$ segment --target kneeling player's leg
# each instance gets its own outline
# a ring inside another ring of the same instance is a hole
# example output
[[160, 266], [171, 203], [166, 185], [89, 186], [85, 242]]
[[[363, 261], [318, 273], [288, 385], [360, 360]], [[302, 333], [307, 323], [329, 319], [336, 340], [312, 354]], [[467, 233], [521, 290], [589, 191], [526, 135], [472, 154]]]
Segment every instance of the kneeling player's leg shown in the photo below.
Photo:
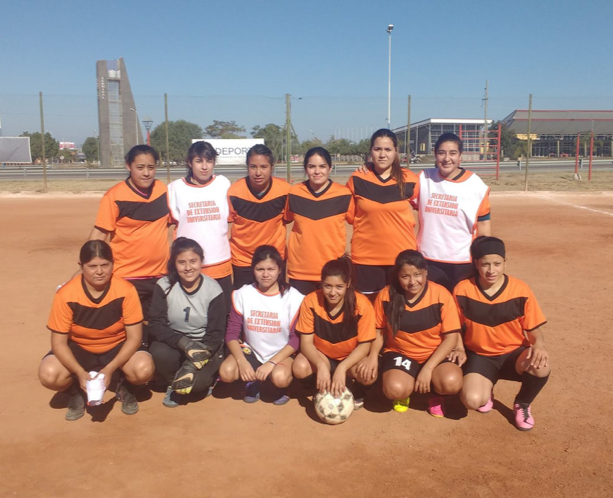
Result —
[[239, 380], [240, 376], [238, 365], [234, 356], [230, 354], [221, 364], [219, 370], [219, 374], [220, 378], [223, 382], [230, 383]]
[[135, 353], [121, 369], [124, 373], [127, 381], [134, 385], [143, 385], [153, 378], [155, 367], [152, 357], [148, 352], [140, 350]]
[[174, 348], [163, 342], [153, 341], [148, 349], [153, 359], [155, 366], [155, 370], [158, 376], [162, 379], [166, 386], [171, 386], [177, 372], [181, 367], [184, 360], [184, 355], [178, 349]]
[[461, 390], [463, 382], [463, 374], [461, 369], [457, 364], [450, 362], [444, 362], [435, 367], [432, 376], [432, 383], [434, 387], [434, 391], [438, 394], [443, 395], [452, 395], [457, 394]]
[[460, 397], [461, 400], [468, 410], [476, 410], [488, 403], [492, 395], [492, 391], [494, 383], [489, 379], [481, 374], [477, 373], [469, 373], [464, 376]]
[[271, 381], [276, 387], [281, 388], [287, 388], [291, 383], [293, 379], [292, 371], [294, 360], [290, 357], [276, 364], [269, 377]]
[[218, 376], [223, 361], [224, 349], [222, 346], [200, 370], [196, 371], [195, 376], [194, 385], [192, 391], [194, 393], [199, 393], [208, 392], [209, 390], [214, 384]]
[[304, 379], [308, 377], [314, 373], [314, 370], [309, 360], [301, 353], [299, 353], [293, 363], [292, 367], [292, 371], [294, 376], [299, 379]]
[[[508, 360], [509, 365], [505, 364], [502, 370], [505, 375], [510, 367], [514, 367], [515, 371], [514, 373], [520, 376], [521, 386], [520, 390], [516, 396], [514, 403], [515, 423], [517, 428], [524, 431], [532, 429], [535, 423], [531, 413], [531, 406], [530, 406], [548, 381], [551, 370], [550, 364], [542, 365], [538, 368], [531, 365], [533, 359], [529, 357], [530, 348], [527, 348], [518, 355], [511, 354]], [[513, 358], [517, 355], [517, 359]]]
[[400, 370], [393, 369], [384, 372], [382, 377], [383, 391], [384, 394], [388, 399], [393, 400], [405, 399], [409, 397], [414, 390], [415, 380], [408, 372], [404, 372]]
[[58, 360], [56, 356], [52, 354], [49, 354], [44, 357], [40, 365], [38, 374], [41, 384], [46, 388], [55, 391], [63, 391], [69, 388], [73, 383], [74, 379], [69, 370], [65, 368], [63, 364]]

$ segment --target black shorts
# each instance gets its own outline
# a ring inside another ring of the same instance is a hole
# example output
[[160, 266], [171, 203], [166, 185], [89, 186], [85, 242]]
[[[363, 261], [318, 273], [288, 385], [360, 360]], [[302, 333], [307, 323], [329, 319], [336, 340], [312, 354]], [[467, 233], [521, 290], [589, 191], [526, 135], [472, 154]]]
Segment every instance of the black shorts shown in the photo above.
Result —
[[516, 366], [517, 360], [526, 348], [526, 346], [521, 346], [514, 350], [505, 354], [491, 357], [480, 355], [466, 348], [467, 360], [463, 367], [464, 375], [471, 373], [476, 373], [485, 377], [495, 385], [499, 379], [515, 381], [522, 381], [521, 374], [517, 373]]
[[[69, 339], [68, 345], [75, 358], [81, 367], [86, 371], [100, 371], [110, 363], [117, 355], [123, 346], [125, 342], [125, 340], [110, 350], [103, 353], [98, 354], [87, 351], [74, 342]], [[43, 358], [55, 354], [51, 351], [49, 351]], [[137, 351], [145, 351], [142, 345]]]
[[456, 264], [432, 261], [428, 260], [428, 279], [447, 288], [451, 292], [460, 281], [471, 277], [474, 275], [474, 265], [471, 263]]
[[374, 294], [380, 292], [390, 281], [394, 266], [381, 266], [369, 265], [353, 264], [356, 272], [356, 289], [360, 292], [366, 294]]
[[[389, 351], [382, 354], [382, 371], [384, 372], [395, 369], [400, 370], [408, 374], [415, 379], [426, 362], [420, 363], [413, 359], [403, 354], [391, 351]], [[446, 357], [440, 364], [451, 362]]]
[[222, 289], [224, 296], [224, 301], [226, 305], [226, 314], [229, 315], [232, 306], [231, 302], [232, 284], [232, 278], [229, 274], [228, 276], [216, 279], [215, 279]]
[[151, 304], [152, 297], [156, 284], [159, 279], [158, 277], [151, 277], [153, 278], [139, 279], [126, 279], [135, 286], [141, 303], [144, 321], [148, 322], [150, 317], [149, 313]]
[[321, 282], [317, 281], [311, 281], [289, 278], [289, 284], [300, 292], [305, 296], [315, 291], [321, 287]]
[[250, 284], [255, 282], [253, 271], [251, 267], [241, 267], [232, 265], [233, 275], [233, 286], [234, 290], [240, 289], [242, 286]]
[[247, 360], [254, 370], [254, 371], [258, 369], [262, 364], [262, 362], [260, 362], [255, 354], [252, 349], [248, 346], [244, 344], [240, 344], [244, 355]]

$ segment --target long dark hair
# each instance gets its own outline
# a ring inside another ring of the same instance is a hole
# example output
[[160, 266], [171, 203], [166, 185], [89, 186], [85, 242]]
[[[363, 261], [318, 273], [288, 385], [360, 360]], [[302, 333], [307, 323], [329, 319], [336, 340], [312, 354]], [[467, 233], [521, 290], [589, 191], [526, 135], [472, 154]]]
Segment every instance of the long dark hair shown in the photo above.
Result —
[[188, 151], [188, 154], [186, 159], [187, 173], [188, 176], [193, 176], [193, 173], [191, 164], [193, 160], [197, 157], [201, 157], [207, 160], [216, 161], [218, 154], [214, 147], [208, 142], [204, 141], [193, 142]]
[[400, 160], [398, 152], [398, 140], [396, 135], [393, 131], [383, 128], [376, 131], [372, 136], [370, 142], [370, 151], [373, 147], [377, 138], [387, 138], [391, 139], [396, 150], [395, 158], [392, 164], [392, 170], [391, 175], [398, 185], [400, 193], [400, 198], [402, 199], [406, 198], [404, 186], [404, 173], [400, 163]]
[[332, 166], [332, 159], [330, 153], [323, 147], [318, 146], [312, 148], [308, 150], [304, 157], [303, 166], [305, 171], [307, 170], [307, 166], [311, 157], [317, 155], [321, 157], [326, 163], [329, 168], [333, 167]]
[[196, 253], [204, 263], [204, 253], [202, 247], [195, 240], [184, 237], [179, 237], [172, 243], [170, 255], [167, 265], [168, 273], [168, 278], [170, 285], [167, 294], [180, 279], [176, 267], [176, 258], [182, 253], [190, 250]]
[[339, 277], [342, 281], [348, 285], [344, 299], [344, 314], [342, 322], [344, 333], [357, 325], [356, 316], [356, 295], [354, 287], [356, 281], [355, 274], [355, 270], [350, 258], [347, 254], [339, 258], [327, 262], [322, 269], [321, 278], [322, 283], [328, 277]]
[[127, 165], [131, 165], [135, 160], [137, 156], [141, 154], [150, 155], [155, 159], [156, 165], [159, 161], [159, 155], [157, 151], [152, 147], [145, 144], [140, 144], [131, 148], [125, 156], [125, 161]]
[[405, 298], [404, 291], [400, 285], [399, 280], [399, 276], [403, 266], [408, 265], [414, 266], [421, 270], [427, 270], [427, 262], [420, 252], [413, 250], [406, 250], [399, 253], [396, 258], [391, 281], [389, 288], [389, 304], [385, 312], [388, 323], [391, 327], [393, 335], [396, 336], [399, 329], [402, 316], [405, 309]]
[[82, 265], [89, 263], [93, 259], [97, 257], [112, 262], [114, 262], [112, 250], [109, 244], [102, 240], [89, 240], [81, 247], [79, 258], [79, 263]]
[[281, 297], [289, 290], [290, 286], [285, 280], [285, 262], [278, 251], [274, 246], [266, 245], [262, 245], [255, 249], [252, 259], [251, 266], [252, 270], [254, 270], [257, 264], [265, 260], [270, 258], [276, 263], [280, 270], [277, 280]]

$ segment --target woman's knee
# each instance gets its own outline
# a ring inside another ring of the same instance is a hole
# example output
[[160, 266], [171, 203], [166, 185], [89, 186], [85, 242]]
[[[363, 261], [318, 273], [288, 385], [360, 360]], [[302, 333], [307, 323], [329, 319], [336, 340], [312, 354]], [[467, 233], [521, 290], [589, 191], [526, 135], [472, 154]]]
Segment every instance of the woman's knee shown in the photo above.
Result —
[[433, 383], [437, 393], [443, 395], [453, 395], [458, 393], [462, 389], [463, 383], [463, 376], [461, 371], [458, 367], [457, 371], [450, 371], [446, 372], [442, 375], [437, 376], [433, 376]]
[[226, 383], [231, 383], [238, 379], [238, 367], [233, 357], [229, 355], [222, 363], [219, 370], [219, 376], [222, 381]]
[[409, 397], [411, 393], [412, 389], [405, 383], [400, 382], [396, 380], [383, 380], [383, 391], [385, 396], [389, 399], [394, 400], [403, 399]]
[[293, 363], [292, 368], [293, 376], [299, 379], [303, 379], [307, 377], [313, 373], [312, 369], [308, 360], [303, 355], [299, 355]]
[[289, 386], [293, 378], [292, 374], [290, 369], [285, 368], [282, 370], [276, 366], [270, 374], [270, 380], [276, 387], [281, 388], [285, 388]]
[[465, 385], [461, 391], [460, 398], [465, 407], [470, 410], [476, 410], [487, 403], [489, 399], [489, 396], [485, 396], [480, 390], [474, 389], [467, 389]]
[[58, 391], [67, 388], [73, 381], [69, 371], [59, 363], [59, 360], [52, 361], [48, 356], [40, 363], [38, 374], [39, 380], [44, 387], [48, 389]]
[[155, 372], [155, 367], [153, 359], [149, 353], [142, 351], [137, 351], [123, 369], [128, 381], [132, 384], [137, 385], [141, 385], [145, 384], [151, 380]]

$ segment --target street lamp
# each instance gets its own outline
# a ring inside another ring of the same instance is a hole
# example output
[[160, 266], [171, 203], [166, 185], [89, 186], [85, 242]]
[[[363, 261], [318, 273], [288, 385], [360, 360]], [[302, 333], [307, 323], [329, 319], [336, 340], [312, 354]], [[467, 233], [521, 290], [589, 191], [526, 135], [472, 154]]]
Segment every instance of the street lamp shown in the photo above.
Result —
[[138, 145], [138, 114], [136, 109], [134, 108], [130, 108], [131, 111], [134, 111], [135, 115], [135, 145]]
[[150, 117], [146, 116], [143, 121], [143, 123], [146, 129], [147, 133], [147, 145], [150, 146], [150, 130], [152, 126], [153, 121]]
[[388, 129], [392, 128], [391, 127], [391, 61], [392, 33], [394, 26], [393, 24], [389, 24], [387, 28], [387, 32], [389, 35], [389, 50], [388, 73], [388, 112], [387, 119]]

